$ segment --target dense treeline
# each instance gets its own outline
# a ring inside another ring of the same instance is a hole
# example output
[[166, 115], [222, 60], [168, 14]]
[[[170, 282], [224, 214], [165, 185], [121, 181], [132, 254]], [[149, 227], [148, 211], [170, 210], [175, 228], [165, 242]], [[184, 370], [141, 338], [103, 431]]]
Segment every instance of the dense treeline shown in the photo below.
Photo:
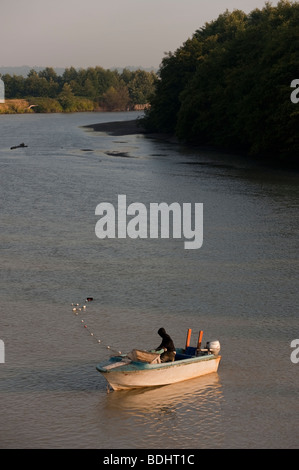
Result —
[[5, 98], [10, 99], [26, 99], [34, 105], [34, 112], [89, 111], [100, 107], [110, 111], [132, 109], [135, 105], [146, 104], [154, 89], [154, 84], [156, 77], [154, 73], [141, 70], [131, 71], [125, 68], [121, 73], [116, 70], [106, 70], [100, 67], [77, 70], [73, 67], [67, 68], [62, 75], [58, 75], [53, 68], [48, 67], [38, 72], [32, 69], [28, 74], [26, 78], [22, 76], [5, 74], [1, 77], [5, 84]]
[[290, 96], [292, 91], [290, 87], [291, 81], [299, 77], [299, 2], [280, 1], [276, 7], [267, 2], [262, 10], [256, 9], [247, 15], [241, 11], [226, 12], [200, 29], [178, 49], [164, 57], [158, 74], [159, 78], [156, 85], [156, 91], [151, 100], [151, 105], [143, 124], [149, 129], [162, 132], [175, 133], [179, 139], [198, 144], [213, 145], [267, 156], [298, 157], [299, 151], [299, 105], [292, 103]]

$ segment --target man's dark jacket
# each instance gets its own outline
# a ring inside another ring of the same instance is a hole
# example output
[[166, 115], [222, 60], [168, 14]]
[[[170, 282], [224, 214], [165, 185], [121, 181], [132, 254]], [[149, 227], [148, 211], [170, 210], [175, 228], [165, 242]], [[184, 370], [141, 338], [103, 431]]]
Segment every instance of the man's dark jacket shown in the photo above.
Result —
[[158, 350], [164, 348], [168, 349], [167, 350], [167, 352], [171, 352], [175, 351], [175, 347], [173, 342], [171, 338], [166, 332], [164, 328], [160, 328], [158, 331], [158, 333], [162, 338], [162, 342], [157, 349]]

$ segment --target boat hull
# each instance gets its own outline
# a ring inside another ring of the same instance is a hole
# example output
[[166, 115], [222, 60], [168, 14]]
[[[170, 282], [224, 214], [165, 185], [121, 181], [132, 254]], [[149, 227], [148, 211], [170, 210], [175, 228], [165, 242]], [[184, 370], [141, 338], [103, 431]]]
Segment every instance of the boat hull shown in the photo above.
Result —
[[153, 387], [175, 383], [202, 376], [210, 373], [217, 372], [221, 356], [209, 355], [194, 357], [187, 359], [157, 364], [152, 364], [137, 362], [131, 362], [130, 364], [122, 363], [114, 358], [115, 366], [113, 364], [113, 359], [109, 366], [98, 365], [97, 370], [102, 374], [113, 389], [117, 390], [138, 388], [145, 387]]

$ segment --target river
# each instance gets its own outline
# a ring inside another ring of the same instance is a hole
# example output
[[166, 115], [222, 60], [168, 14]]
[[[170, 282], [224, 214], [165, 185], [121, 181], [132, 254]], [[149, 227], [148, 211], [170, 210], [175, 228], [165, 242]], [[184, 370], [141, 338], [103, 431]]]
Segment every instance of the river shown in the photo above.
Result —
[[[99, 122], [132, 120], [138, 113], [78, 113], [74, 114], [0, 115], [1, 239], [1, 316], [0, 337], [5, 347], [5, 362], [0, 364], [0, 448], [158, 449], [298, 448], [299, 364], [291, 360], [291, 342], [298, 337], [298, 258], [299, 198], [298, 173], [264, 166], [244, 157], [194, 149], [141, 135], [112, 136], [81, 127]], [[199, 329], [204, 331], [203, 341], [219, 339], [222, 357], [218, 373], [178, 384], [155, 389], [107, 393], [106, 380], [96, 371], [96, 364], [109, 357], [110, 348], [127, 352], [134, 348], [151, 349], [161, 343], [156, 331], [163, 326], [172, 337], [176, 346], [184, 346], [188, 327], [192, 329], [192, 342], [195, 346]], [[128, 203], [139, 202], [147, 206], [154, 202], [203, 203], [203, 243], [200, 249], [185, 249], [183, 239], [100, 239], [95, 235], [96, 207], [101, 202], [117, 203], [117, 195], [126, 195]], [[83, 303], [87, 296], [93, 296], [86, 309], [75, 316], [71, 303]], [[23, 141], [28, 147], [9, 150]]]

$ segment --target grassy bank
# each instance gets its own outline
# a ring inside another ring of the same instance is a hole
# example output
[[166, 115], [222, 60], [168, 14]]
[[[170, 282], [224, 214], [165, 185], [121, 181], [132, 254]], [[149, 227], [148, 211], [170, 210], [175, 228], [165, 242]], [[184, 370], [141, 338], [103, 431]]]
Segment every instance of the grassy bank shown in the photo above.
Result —
[[124, 108], [116, 106], [101, 106], [97, 103], [85, 97], [77, 97], [73, 96], [70, 100], [67, 96], [65, 96], [58, 99], [46, 97], [35, 97], [24, 99], [7, 99], [4, 103], [0, 103], [0, 114], [9, 114], [38, 113], [56, 113], [75, 112], [112, 111], [141, 110], [145, 109], [148, 105], [136, 105]]
[[0, 104], [0, 114], [19, 114], [36, 112], [34, 113], [50, 113], [73, 112], [95, 111], [97, 109], [97, 105], [92, 101], [86, 98], [76, 97], [70, 101], [66, 100], [59, 100], [54, 98], [42, 97], [33, 97], [35, 98], [19, 99], [8, 99], [3, 103]]
[[22, 99], [8, 99], [4, 103], [0, 103], [0, 114], [15, 114], [32, 113], [33, 111], [34, 110], [30, 107], [30, 103], [28, 100]]

